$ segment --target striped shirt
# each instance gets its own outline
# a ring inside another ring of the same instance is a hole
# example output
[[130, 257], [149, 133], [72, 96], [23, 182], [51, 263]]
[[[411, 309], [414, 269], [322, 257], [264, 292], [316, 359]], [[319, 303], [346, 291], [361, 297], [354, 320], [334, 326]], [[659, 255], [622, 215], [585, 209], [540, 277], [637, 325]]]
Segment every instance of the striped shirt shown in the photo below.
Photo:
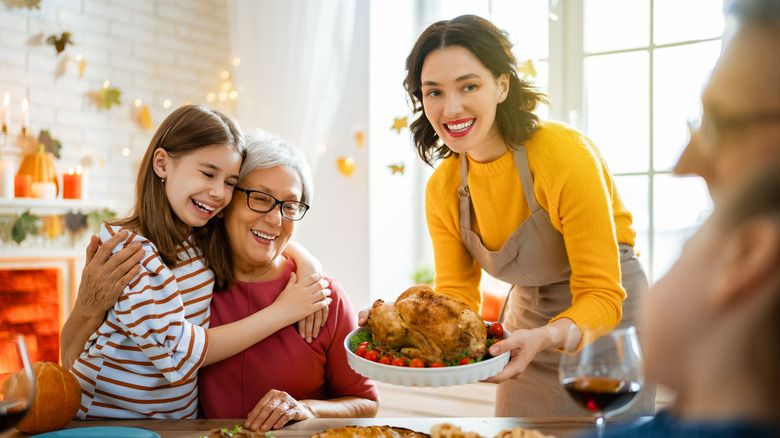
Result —
[[[89, 338], [84, 350], [74, 364], [72, 371], [79, 381], [82, 391], [81, 407], [76, 416], [80, 419], [115, 418], [197, 418], [197, 371], [205, 358], [207, 347], [206, 331], [210, 317], [209, 307], [214, 281], [213, 272], [205, 265], [201, 251], [185, 242], [178, 250], [179, 263], [170, 270], [163, 262], [153, 243], [144, 237], [131, 232], [127, 240], [115, 248], [114, 253], [133, 242], [141, 242], [145, 255], [141, 263], [141, 271], [127, 286], [99, 329]], [[100, 242], [104, 242], [122, 228], [103, 224], [100, 233]]]

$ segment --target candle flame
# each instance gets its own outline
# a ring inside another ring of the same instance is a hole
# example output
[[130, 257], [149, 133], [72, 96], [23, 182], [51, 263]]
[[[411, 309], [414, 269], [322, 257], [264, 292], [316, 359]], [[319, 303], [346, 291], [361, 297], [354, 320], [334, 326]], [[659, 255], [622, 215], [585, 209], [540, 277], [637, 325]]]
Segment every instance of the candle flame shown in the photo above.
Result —
[[71, 167], [70, 169], [69, 167], [68, 174], [69, 175], [73, 175], [74, 173], [75, 172], [73, 167]]
[[22, 110], [25, 111], [28, 109], [29, 103], [27, 98], [25, 98], [22, 103]]
[[8, 108], [10, 100], [10, 96], [9, 92], [6, 92], [4, 96], [3, 103], [4, 107]]
[[76, 173], [80, 175], [81, 173], [82, 175], [83, 169], [81, 165], [80, 164], [78, 167], [77, 165]]

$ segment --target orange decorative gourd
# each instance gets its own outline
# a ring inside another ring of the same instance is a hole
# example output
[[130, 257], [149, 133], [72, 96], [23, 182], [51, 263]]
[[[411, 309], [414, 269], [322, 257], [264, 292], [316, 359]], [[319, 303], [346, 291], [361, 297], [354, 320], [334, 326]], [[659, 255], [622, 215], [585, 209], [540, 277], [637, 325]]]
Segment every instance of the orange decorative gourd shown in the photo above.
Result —
[[45, 146], [41, 143], [37, 152], [25, 156], [19, 168], [17, 174], [27, 174], [32, 176], [32, 182], [53, 182], [57, 188], [57, 193], [59, 193], [59, 186], [57, 173], [53, 155], [49, 152], [45, 150]]
[[[40, 361], [33, 364], [33, 371], [36, 380], [35, 397], [32, 405], [28, 413], [15, 427], [21, 431], [30, 434], [36, 434], [61, 429], [71, 421], [78, 411], [81, 401], [81, 390], [77, 380], [71, 373], [55, 363], [51, 362]], [[15, 384], [15, 375], [11, 375], [4, 383], [4, 391], [12, 391]]]

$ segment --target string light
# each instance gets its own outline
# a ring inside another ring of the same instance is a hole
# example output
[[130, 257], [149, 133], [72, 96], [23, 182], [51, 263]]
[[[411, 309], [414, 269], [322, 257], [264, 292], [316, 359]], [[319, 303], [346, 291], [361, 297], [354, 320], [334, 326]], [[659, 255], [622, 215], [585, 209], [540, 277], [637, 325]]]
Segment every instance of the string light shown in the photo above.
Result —
[[141, 107], [143, 103], [141, 99], [140, 98], [136, 98], [134, 102], [134, 105], [136, 108]]
[[172, 105], [171, 100], [167, 99], [163, 101], [163, 108], [167, 109], [168, 108]]

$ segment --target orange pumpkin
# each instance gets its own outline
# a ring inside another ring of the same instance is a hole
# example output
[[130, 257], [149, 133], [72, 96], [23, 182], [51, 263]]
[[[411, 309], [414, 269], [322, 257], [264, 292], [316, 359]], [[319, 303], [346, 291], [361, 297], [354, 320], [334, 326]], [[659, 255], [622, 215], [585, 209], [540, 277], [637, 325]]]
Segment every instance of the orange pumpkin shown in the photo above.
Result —
[[50, 152], [46, 151], [44, 145], [40, 144], [37, 152], [25, 156], [21, 164], [17, 173], [21, 175], [27, 174], [32, 176], [32, 182], [53, 182], [57, 188], [57, 194], [59, 190], [58, 178], [53, 156]]
[[[70, 372], [53, 362], [37, 362], [32, 365], [36, 381], [35, 397], [32, 405], [28, 413], [15, 427], [21, 431], [30, 434], [36, 434], [61, 429], [71, 421], [78, 411], [81, 401], [81, 390], [77, 380]], [[3, 386], [3, 392], [14, 391], [16, 385], [22, 389], [23, 385], [17, 385], [17, 375], [21, 376], [18, 372], [7, 379]]]

